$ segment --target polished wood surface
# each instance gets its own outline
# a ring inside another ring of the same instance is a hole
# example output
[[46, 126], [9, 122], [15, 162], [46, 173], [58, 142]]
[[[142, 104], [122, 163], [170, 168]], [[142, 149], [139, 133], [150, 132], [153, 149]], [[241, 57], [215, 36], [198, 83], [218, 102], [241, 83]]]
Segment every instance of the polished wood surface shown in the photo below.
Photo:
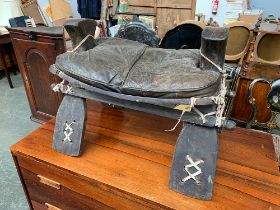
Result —
[[[247, 79], [241, 78], [238, 84], [236, 97], [234, 99], [232, 112], [231, 110], [231, 117], [236, 120], [244, 122], [248, 122], [250, 120], [253, 113], [253, 109], [251, 105], [249, 103], [249, 97], [248, 90], [250, 85], [252, 81], [251, 79]], [[271, 117], [271, 111], [268, 107], [267, 98], [267, 96], [271, 89], [269, 85], [268, 84], [263, 82], [258, 82], [255, 86], [253, 90], [253, 95], [256, 100], [256, 105], [259, 110], [256, 117], [257, 121], [263, 123], [268, 121]]]
[[[38, 129], [11, 147], [11, 150], [23, 181], [29, 200], [35, 209], [44, 209], [47, 203], [62, 209], [75, 209], [79, 204], [81, 209], [135, 209], [247, 209], [280, 209], [280, 178], [271, 137], [269, 134], [247, 129], [238, 128], [233, 131], [223, 131], [220, 136], [219, 160], [212, 201], [202, 201], [185, 196], [168, 189], [168, 183], [171, 163], [179, 128], [174, 132], [165, 132], [164, 130], [171, 128], [177, 121], [127, 109], [122, 110], [104, 107], [96, 102], [88, 101], [88, 119], [83, 152], [79, 158], [64, 155], [51, 149], [54, 125], [54, 120]], [[60, 184], [60, 190], [42, 183], [38, 177], [39, 175]]]
[[7, 33], [0, 32], [0, 44], [4, 44], [11, 43], [11, 40], [10, 35], [11, 34]]
[[54, 63], [57, 55], [65, 52], [63, 33], [59, 35], [55, 34], [54, 35], [45, 33], [24, 31], [14, 28], [9, 29], [13, 45], [18, 63], [23, 79], [32, 114], [31, 118], [36, 121], [42, 123], [49, 120], [56, 115], [59, 105], [62, 99], [62, 95], [52, 91], [50, 87], [52, 83], [57, 83], [61, 81], [60, 79], [49, 72], [49, 66]]

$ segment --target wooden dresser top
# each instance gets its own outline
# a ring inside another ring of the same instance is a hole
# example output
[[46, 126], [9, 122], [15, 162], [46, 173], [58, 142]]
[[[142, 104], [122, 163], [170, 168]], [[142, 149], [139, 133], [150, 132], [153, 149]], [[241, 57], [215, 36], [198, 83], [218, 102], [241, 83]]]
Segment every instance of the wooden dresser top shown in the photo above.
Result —
[[233, 131], [223, 131], [220, 136], [220, 142], [218, 168], [215, 181], [213, 199], [212, 201], [201, 201], [174, 192], [168, 188], [168, 182], [174, 147], [180, 128], [175, 132], [165, 132], [164, 130], [172, 128], [176, 121], [144, 113], [128, 110], [118, 110], [111, 108], [105, 108], [98, 103], [89, 101], [88, 106], [88, 119], [83, 152], [81, 157], [70, 157], [59, 153], [51, 149], [54, 124], [54, 120], [44, 125], [11, 147], [11, 151], [15, 156], [22, 155], [54, 166], [88, 180], [92, 180], [125, 195], [134, 196], [142, 201], [155, 203], [164, 208], [185, 209], [271, 209], [280, 208], [280, 178], [271, 137], [270, 135], [256, 131], [238, 128]]

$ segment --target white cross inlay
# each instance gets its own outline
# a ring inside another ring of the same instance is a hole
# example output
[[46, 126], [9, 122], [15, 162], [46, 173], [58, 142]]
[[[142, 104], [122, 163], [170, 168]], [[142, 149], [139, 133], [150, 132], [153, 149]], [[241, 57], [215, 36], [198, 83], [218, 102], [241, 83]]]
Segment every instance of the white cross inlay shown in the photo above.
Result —
[[66, 88], [67, 88], [65, 92], [66, 94], [70, 94], [73, 93], [72, 87], [69, 85], [67, 85]]
[[[205, 163], [203, 162], [205, 161], [201, 160], [194, 162], [190, 156], [188, 155], [187, 154], [186, 158], [189, 162], [190, 164], [185, 165], [184, 168], [185, 170], [188, 174], [188, 176], [182, 179], [182, 182], [185, 182], [189, 180], [189, 179], [193, 179], [198, 185], [199, 183], [200, 182], [196, 179], [196, 175], [197, 176], [202, 173], [202, 171], [200, 167], [198, 165], [202, 163]], [[189, 170], [189, 168], [193, 168], [192, 167], [196, 168], [197, 171], [195, 173], [191, 173]]]
[[68, 124], [66, 120], [65, 124], [65, 126], [64, 133], [65, 137], [63, 141], [67, 141], [72, 142], [71, 138], [70, 138], [73, 133], [73, 127], [72, 129], [71, 125], [76, 122], [74, 121], [69, 124]]

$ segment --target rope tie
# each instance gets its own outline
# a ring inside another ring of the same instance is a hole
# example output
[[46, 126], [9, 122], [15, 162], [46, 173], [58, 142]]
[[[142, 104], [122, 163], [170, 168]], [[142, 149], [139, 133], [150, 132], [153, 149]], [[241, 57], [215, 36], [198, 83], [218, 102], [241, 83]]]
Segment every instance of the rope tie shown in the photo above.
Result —
[[200, 49], [200, 52], [201, 56], [207, 60], [207, 61], [213, 65], [219, 70], [222, 75], [220, 90], [218, 96], [213, 96], [209, 98], [212, 100], [216, 105], [217, 103], [216, 120], [215, 126], [220, 127], [222, 126], [223, 122], [225, 119], [225, 117], [223, 117], [223, 113], [226, 105], [226, 91], [227, 93], [226, 85], [226, 81], [227, 75], [225, 70], [221, 67], [215, 63], [203, 54]]
[[65, 80], [61, 80], [63, 81], [57, 84], [52, 88], [54, 92], [58, 92], [63, 91], [64, 87], [66, 87], [66, 90], [63, 92], [67, 94], [72, 94], [73, 92], [72, 87], [69, 85], [64, 86], [64, 84]]
[[[218, 69], [222, 76], [219, 94], [216, 96], [206, 97], [204, 98], [209, 98], [217, 105], [216, 112], [212, 112], [205, 114], [201, 113], [195, 106], [196, 100], [199, 98], [194, 97], [190, 98], [191, 102], [190, 104], [190, 108], [194, 110], [201, 118], [204, 125], [206, 122], [206, 117], [212, 115], [216, 114], [216, 119], [215, 126], [220, 127], [223, 125], [223, 121], [225, 120], [225, 117], [223, 117], [224, 110], [226, 105], [226, 91], [227, 93], [226, 85], [226, 81], [227, 75], [225, 70], [221, 67], [215, 63], [206, 56], [200, 51], [201, 56]], [[169, 132], [174, 131], [179, 124], [185, 112], [190, 111], [186, 109], [183, 109], [181, 114], [177, 122], [173, 128], [169, 130], [164, 130]]]
[[59, 91], [63, 88], [65, 80], [61, 80], [63, 81], [57, 84], [52, 88], [54, 92], [61, 92]]

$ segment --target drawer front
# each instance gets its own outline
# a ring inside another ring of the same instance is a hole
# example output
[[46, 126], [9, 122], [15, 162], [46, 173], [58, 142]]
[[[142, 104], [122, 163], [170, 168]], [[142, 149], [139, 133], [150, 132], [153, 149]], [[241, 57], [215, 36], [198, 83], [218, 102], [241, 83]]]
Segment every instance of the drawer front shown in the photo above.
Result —
[[110, 209], [110, 208], [99, 202], [77, 193], [61, 185], [57, 182], [55, 182], [49, 179], [39, 175], [39, 176], [23, 168], [20, 168], [23, 179], [28, 191], [30, 199], [41, 206], [33, 209], [43, 209], [56, 210], [65, 209], [69, 210], [73, 209]]
[[20, 154], [16, 154], [16, 159], [21, 171], [24, 183], [25, 183], [30, 199], [44, 205], [48, 203], [60, 209], [133, 209], [162, 209], [165, 207], [155, 202], [148, 201], [107, 185], [80, 175], [71, 173], [62, 169]]
[[48, 210], [47, 206], [44, 205], [33, 200], [31, 200], [31, 203], [34, 210]]

